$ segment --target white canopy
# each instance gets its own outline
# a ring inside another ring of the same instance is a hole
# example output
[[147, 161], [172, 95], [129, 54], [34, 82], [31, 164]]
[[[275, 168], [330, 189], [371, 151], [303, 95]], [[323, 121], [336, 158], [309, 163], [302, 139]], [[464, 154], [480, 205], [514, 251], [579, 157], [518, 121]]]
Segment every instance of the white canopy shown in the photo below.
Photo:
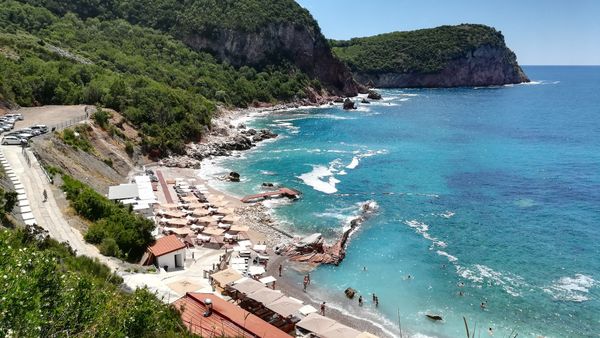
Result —
[[260, 278], [259, 281], [264, 284], [269, 284], [267, 283], [275, 282], [277, 279], [275, 277], [271, 276], [267, 276], [267, 277]]
[[265, 273], [266, 272], [264, 268], [265, 267], [259, 266], [250, 266], [248, 270], [249, 274], [253, 276], [257, 275], [261, 275]]

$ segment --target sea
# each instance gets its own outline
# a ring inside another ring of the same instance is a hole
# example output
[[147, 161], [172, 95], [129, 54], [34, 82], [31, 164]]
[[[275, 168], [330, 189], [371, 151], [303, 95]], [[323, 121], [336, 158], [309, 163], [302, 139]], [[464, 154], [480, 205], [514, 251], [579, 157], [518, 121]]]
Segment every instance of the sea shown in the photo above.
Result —
[[[253, 128], [270, 128], [279, 134], [278, 138], [231, 157], [215, 159], [201, 173], [213, 179], [231, 170], [241, 173], [241, 183], [212, 182], [218, 187], [238, 196], [261, 192], [263, 181], [300, 190], [303, 196], [297, 201], [268, 202], [281, 227], [300, 236], [320, 232], [328, 241], [335, 241], [350, 218], [358, 214], [362, 203], [375, 200], [379, 210], [352, 235], [345, 260], [338, 266], [320, 266], [312, 273], [308, 296], [352, 317], [370, 320], [393, 337], [464, 337], [467, 329], [477, 337], [600, 337], [600, 67], [524, 66], [531, 83], [493, 87], [442, 89], [382, 89], [383, 100], [359, 105], [356, 111], [344, 111], [339, 105], [255, 114], [244, 123]], [[365, 300], [363, 307], [343, 296], [345, 288], [354, 287]], [[442, 316], [443, 321], [431, 321], [426, 314]], [[378, 308], [372, 301], [373, 292], [380, 298]], [[298, 273], [298, 286], [303, 281]]]

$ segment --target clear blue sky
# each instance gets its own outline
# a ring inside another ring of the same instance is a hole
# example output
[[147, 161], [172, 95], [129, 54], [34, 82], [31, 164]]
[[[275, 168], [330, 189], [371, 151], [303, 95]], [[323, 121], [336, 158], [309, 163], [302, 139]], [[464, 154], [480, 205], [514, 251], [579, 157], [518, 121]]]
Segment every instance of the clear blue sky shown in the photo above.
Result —
[[474, 0], [296, 0], [299, 4], [308, 9], [318, 21], [326, 38], [345, 39], [401, 30], [409, 30], [432, 27], [446, 24], [477, 23], [493, 26], [504, 34], [507, 44], [517, 55], [519, 63], [525, 65], [600, 65], [600, 0], [506, 0], [500, 1]]

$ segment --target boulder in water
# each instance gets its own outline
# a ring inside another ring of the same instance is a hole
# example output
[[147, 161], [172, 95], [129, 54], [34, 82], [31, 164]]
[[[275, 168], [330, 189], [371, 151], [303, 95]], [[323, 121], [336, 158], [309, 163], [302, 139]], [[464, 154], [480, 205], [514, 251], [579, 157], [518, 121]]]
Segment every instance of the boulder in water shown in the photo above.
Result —
[[351, 110], [356, 109], [355, 102], [348, 98], [347, 97], [344, 101], [343, 105], [343, 109], [346, 110]]
[[350, 300], [351, 298], [352, 300], [356, 293], [356, 290], [352, 288], [348, 287], [344, 292], [347, 298], [348, 297]]
[[381, 94], [373, 90], [369, 90], [367, 98], [373, 100], [381, 100], [382, 98]]

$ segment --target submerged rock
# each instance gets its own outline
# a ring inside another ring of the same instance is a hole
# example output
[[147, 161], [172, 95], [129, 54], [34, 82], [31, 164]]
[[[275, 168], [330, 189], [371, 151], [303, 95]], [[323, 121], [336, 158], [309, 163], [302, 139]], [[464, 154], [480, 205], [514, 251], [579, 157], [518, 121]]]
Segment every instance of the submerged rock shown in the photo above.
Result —
[[356, 290], [352, 288], [347, 288], [344, 292], [347, 298], [352, 299], [353, 299], [356, 293]]

